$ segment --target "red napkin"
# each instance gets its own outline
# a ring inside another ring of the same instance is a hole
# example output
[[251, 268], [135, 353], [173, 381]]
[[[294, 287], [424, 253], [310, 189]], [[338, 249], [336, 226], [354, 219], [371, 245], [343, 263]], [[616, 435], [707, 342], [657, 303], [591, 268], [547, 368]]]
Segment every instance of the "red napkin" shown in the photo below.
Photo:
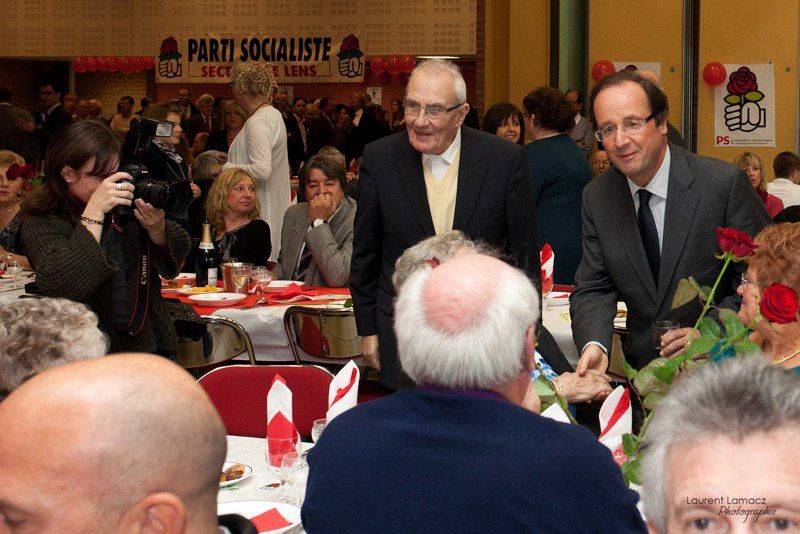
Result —
[[[271, 465], [279, 466], [281, 458], [288, 452], [296, 450], [299, 440], [299, 435], [292, 421], [292, 394], [281, 375], [275, 375], [267, 397], [267, 428], [268, 448]], [[283, 444], [273, 442], [268, 440], [292, 440]]]
[[292, 298], [297, 296], [304, 295], [315, 295], [314, 290], [307, 290], [302, 287], [295, 284], [289, 284], [284, 291], [270, 295], [270, 300], [283, 300]]
[[276, 508], [273, 508], [257, 516], [250, 519], [250, 520], [257, 529], [259, 533], [269, 531], [275, 530], [289, 526], [292, 524], [284, 518]]

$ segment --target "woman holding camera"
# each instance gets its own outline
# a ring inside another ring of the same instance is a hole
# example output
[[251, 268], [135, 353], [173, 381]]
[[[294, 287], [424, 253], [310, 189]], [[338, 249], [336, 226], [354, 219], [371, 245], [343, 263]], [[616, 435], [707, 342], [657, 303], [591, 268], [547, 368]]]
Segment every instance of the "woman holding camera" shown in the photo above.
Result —
[[[137, 351], [156, 353], [168, 356], [177, 351], [177, 337], [165, 303], [161, 297], [159, 274], [169, 279], [178, 274], [180, 264], [189, 249], [189, 236], [178, 224], [165, 220], [164, 211], [134, 197], [130, 174], [116, 172], [120, 162], [120, 144], [113, 132], [106, 126], [96, 121], [80, 121], [66, 126], [51, 142], [45, 167], [46, 182], [28, 196], [23, 210], [22, 241], [37, 277], [36, 283], [45, 296], [63, 297], [86, 304], [98, 315], [100, 326], [110, 337], [110, 352]], [[132, 215], [117, 216], [119, 209], [132, 211]]]

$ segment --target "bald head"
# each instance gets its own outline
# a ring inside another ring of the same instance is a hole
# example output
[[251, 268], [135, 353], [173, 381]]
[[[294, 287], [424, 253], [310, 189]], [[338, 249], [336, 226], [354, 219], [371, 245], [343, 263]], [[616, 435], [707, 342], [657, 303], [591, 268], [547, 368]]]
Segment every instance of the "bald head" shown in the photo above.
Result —
[[212, 404], [203, 391], [184, 370], [164, 358], [147, 355], [117, 355], [96, 360], [74, 363], [46, 371], [23, 384], [0, 405], [0, 479], [11, 483], [0, 485], [0, 513], [9, 505], [29, 515], [42, 533], [59, 527], [68, 531], [81, 531], [80, 525], [104, 524], [115, 525], [147, 517], [154, 502], [164, 499], [172, 504], [178, 525], [201, 533], [216, 524], [215, 504], [219, 474], [226, 451], [225, 429]]

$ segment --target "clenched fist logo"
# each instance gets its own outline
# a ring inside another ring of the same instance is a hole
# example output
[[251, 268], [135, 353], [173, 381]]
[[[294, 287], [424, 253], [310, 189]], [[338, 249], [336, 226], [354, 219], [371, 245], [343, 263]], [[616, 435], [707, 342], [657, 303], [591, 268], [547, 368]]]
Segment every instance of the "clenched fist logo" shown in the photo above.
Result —
[[763, 93], [759, 91], [756, 76], [748, 67], [743, 66], [731, 74], [727, 86], [728, 95], [724, 99], [727, 104], [724, 110], [726, 127], [731, 131], [751, 132], [766, 125], [766, 110], [757, 103], [765, 97]]

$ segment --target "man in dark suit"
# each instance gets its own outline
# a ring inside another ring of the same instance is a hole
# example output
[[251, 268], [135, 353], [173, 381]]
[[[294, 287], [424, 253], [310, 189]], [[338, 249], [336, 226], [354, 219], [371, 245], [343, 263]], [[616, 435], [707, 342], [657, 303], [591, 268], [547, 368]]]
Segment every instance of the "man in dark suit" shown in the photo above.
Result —
[[191, 101], [191, 91], [187, 88], [182, 88], [178, 90], [176, 104], [181, 112], [181, 126], [185, 128], [186, 126], [186, 121], [191, 117], [201, 113]]
[[197, 109], [201, 112], [188, 118], [185, 122], [185, 130], [190, 147], [194, 141], [195, 136], [199, 133], [204, 132], [209, 133], [213, 132], [219, 120], [213, 114], [214, 97], [209, 94], [203, 94], [197, 100]]
[[[583, 198], [583, 257], [576, 276], [577, 290], [572, 294], [570, 308], [574, 341], [582, 354], [577, 369], [578, 373], [606, 371], [617, 300], [626, 302], [628, 335], [623, 348], [627, 360], [640, 369], [658, 355], [669, 356], [683, 348], [688, 341], [691, 329], [701, 311], [699, 302], [694, 301], [673, 310], [671, 304], [680, 279], [692, 276], [702, 285], [712, 286], [722, 265], [714, 256], [719, 250], [715, 232], [717, 226], [736, 228], [753, 236], [770, 222], [767, 212], [741, 169], [721, 161], [697, 156], [667, 142], [668, 99], [656, 84], [631, 71], [622, 71], [600, 81], [593, 89], [590, 102], [593, 122], [599, 127], [598, 136], [614, 166], [585, 187]], [[661, 320], [678, 321], [682, 328], [663, 336], [659, 352], [654, 348], [652, 324]], [[719, 303], [735, 294], [739, 273], [732, 268], [717, 290], [715, 301]]]
[[315, 154], [322, 148], [326, 146], [333, 146], [333, 140], [336, 130], [333, 120], [334, 108], [333, 100], [329, 97], [323, 97], [319, 103], [319, 113], [317, 117], [311, 118], [306, 118], [305, 126], [307, 133], [307, 149], [306, 158]]
[[18, 126], [16, 120], [20, 119], [29, 124], [34, 122], [32, 115], [26, 111], [12, 105], [13, 92], [10, 86], [4, 82], [0, 82], [0, 149], [10, 150], [22, 156], [26, 162], [34, 164], [38, 158], [39, 149], [38, 144], [32, 133], [26, 131]]
[[309, 475], [301, 519], [307, 532], [466, 532], [531, 533], [538, 532], [644, 533], [646, 528], [636, 508], [637, 494], [624, 486], [620, 470], [607, 450], [584, 428], [558, 423], [537, 415], [539, 403], [531, 378], [535, 353], [535, 331], [540, 308], [536, 289], [524, 273], [493, 257], [465, 252], [432, 268], [425, 267], [411, 274], [400, 287], [394, 322], [403, 367], [420, 386], [357, 406], [330, 420], [317, 444], [308, 455]]
[[521, 147], [495, 136], [461, 126], [467, 111], [465, 83], [456, 65], [445, 60], [431, 60], [416, 67], [407, 85], [405, 113], [407, 130], [381, 139], [366, 147], [361, 165], [350, 283], [359, 334], [363, 336], [363, 353], [374, 358], [380, 345], [381, 383], [393, 389], [412, 385], [399, 366], [392, 326], [394, 289], [391, 280], [395, 261], [406, 248], [432, 235], [458, 229], [474, 240], [481, 240], [495, 245], [505, 252], [512, 263], [525, 271], [540, 287], [540, 275], [535, 210], [528, 167]]
[[26, 119], [20, 118], [15, 121], [17, 126], [27, 132], [33, 133], [39, 142], [40, 157], [45, 158], [47, 148], [55, 135], [64, 127], [72, 122], [72, 115], [60, 104], [61, 93], [59, 88], [51, 82], [39, 83], [39, 110], [32, 114], [36, 123], [32, 123]]
[[288, 93], [285, 91], [278, 91], [273, 99], [272, 105], [281, 113], [287, 132], [287, 149], [291, 172], [293, 176], [297, 175], [301, 163], [305, 160], [304, 137], [297, 119], [290, 107]]

